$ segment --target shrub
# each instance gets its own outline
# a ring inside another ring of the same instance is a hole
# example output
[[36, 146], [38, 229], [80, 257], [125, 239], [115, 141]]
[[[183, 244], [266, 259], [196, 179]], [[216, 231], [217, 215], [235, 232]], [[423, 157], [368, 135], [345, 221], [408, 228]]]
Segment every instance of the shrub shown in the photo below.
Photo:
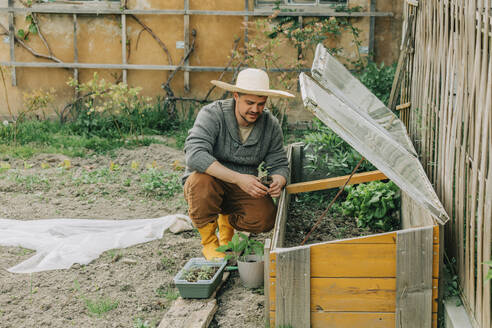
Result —
[[389, 99], [392, 87], [392, 85], [396, 69], [396, 64], [385, 66], [384, 62], [379, 65], [375, 63], [370, 61], [361, 71], [356, 73], [356, 75], [363, 84], [376, 96], [386, 105]]

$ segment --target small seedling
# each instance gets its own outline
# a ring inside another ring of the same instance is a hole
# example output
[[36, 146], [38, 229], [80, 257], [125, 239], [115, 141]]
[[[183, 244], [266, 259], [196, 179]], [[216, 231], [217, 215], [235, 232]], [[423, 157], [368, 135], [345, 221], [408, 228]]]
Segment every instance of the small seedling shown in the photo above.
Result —
[[185, 271], [182, 276], [184, 280], [188, 281], [189, 282], [196, 282], [200, 280], [209, 280], [213, 278], [218, 269], [218, 267], [212, 266], [208, 266], [204, 265], [200, 267], [193, 267]]
[[134, 323], [133, 327], [136, 328], [151, 328], [155, 327], [155, 325], [151, 325], [146, 319], [145, 321], [141, 318], [137, 318]]
[[176, 263], [176, 262], [174, 259], [166, 257], [162, 257], [157, 265], [157, 269], [160, 270], [165, 270], [168, 272], [172, 271], [173, 268], [174, 270]]
[[265, 162], [261, 162], [257, 169], [258, 170], [258, 174], [257, 176], [260, 182], [265, 185], [268, 186], [273, 182], [272, 178], [269, 175], [268, 171], [268, 167], [265, 167]]

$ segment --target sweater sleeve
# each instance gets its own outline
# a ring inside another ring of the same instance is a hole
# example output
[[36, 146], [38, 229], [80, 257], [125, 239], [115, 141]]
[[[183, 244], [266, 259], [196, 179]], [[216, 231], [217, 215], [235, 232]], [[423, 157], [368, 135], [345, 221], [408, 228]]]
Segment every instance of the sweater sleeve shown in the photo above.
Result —
[[271, 144], [267, 154], [264, 160], [267, 168], [269, 168], [269, 175], [277, 174], [281, 175], [288, 181], [289, 173], [290, 175], [289, 165], [287, 157], [286, 152], [283, 146], [283, 138], [282, 129], [274, 117], [274, 122], [273, 127]]
[[220, 126], [219, 119], [211, 107], [205, 107], [201, 109], [189, 134], [186, 139], [184, 148], [186, 164], [191, 171], [204, 172], [216, 159], [213, 155], [213, 146], [218, 135]]

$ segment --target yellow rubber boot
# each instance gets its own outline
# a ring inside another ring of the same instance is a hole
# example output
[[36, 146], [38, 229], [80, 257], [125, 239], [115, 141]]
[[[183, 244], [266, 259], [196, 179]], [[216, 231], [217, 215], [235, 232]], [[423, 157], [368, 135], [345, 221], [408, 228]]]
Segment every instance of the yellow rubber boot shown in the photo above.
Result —
[[218, 218], [219, 236], [219, 245], [221, 246], [226, 245], [231, 241], [234, 234], [234, 229], [230, 224], [228, 219], [230, 215], [227, 215], [219, 214]]
[[217, 222], [212, 222], [201, 228], [197, 228], [201, 236], [201, 244], [203, 245], [202, 252], [204, 256], [207, 260], [211, 260], [215, 258], [221, 259], [225, 257], [224, 253], [216, 251], [219, 246], [218, 239], [215, 233], [217, 226]]

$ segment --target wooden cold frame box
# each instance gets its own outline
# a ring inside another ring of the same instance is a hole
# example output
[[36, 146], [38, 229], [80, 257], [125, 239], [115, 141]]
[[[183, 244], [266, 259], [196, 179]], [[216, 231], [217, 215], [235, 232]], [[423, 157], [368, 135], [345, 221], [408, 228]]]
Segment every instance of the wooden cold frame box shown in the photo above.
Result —
[[[292, 188], [295, 184], [290, 184], [283, 192], [279, 200], [276, 222], [272, 237], [265, 242], [265, 306], [266, 322], [272, 327], [324, 327], [342, 328], [365, 327], [371, 328], [430, 327], [437, 328], [438, 291], [443, 245], [440, 230], [442, 226], [435, 224], [431, 216], [402, 191], [402, 230], [355, 238], [338, 240], [296, 247], [283, 248], [287, 210]], [[291, 182], [296, 182], [301, 170], [302, 146], [298, 144], [289, 145], [288, 154], [291, 170]], [[374, 173], [372, 180], [385, 179], [379, 171]], [[319, 186], [311, 190], [327, 189]]]

